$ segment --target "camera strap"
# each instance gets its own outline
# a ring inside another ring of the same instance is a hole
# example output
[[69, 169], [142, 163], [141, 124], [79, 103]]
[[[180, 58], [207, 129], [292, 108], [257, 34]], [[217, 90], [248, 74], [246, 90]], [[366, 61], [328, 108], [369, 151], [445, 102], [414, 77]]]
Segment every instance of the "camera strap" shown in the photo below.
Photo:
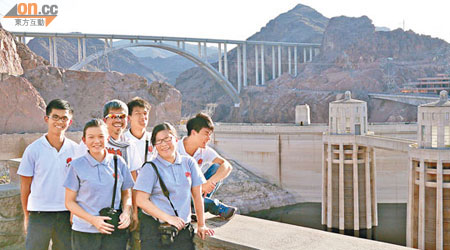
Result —
[[174, 207], [169, 196], [169, 192], [157, 169], [156, 165], [151, 161], [147, 163], [150, 163], [155, 171], [160, 182], [160, 185], [163, 192], [164, 196], [166, 196], [169, 201], [170, 204], [175, 213], [175, 214], [178, 218], [178, 214], [177, 211]]
[[146, 140], [145, 147], [146, 151], [145, 149], [144, 163], [142, 164], [141, 168], [144, 167], [145, 164], [150, 162], [147, 161], [148, 152], [149, 142], [148, 137]]
[[147, 162], [148, 150], [149, 145], [149, 141], [147, 137], [145, 145], [145, 150], [144, 163]]
[[113, 157], [114, 165], [114, 180], [115, 178], [114, 185], [113, 194], [111, 208], [115, 209], [114, 208], [115, 200], [117, 184], [117, 156], [115, 153]]

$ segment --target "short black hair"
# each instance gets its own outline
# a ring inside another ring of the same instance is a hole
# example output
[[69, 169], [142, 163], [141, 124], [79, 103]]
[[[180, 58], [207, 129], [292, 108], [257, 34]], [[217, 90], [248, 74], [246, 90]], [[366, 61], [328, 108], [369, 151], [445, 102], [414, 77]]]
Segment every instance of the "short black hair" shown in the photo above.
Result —
[[107, 126], [105, 122], [101, 119], [96, 118], [87, 122], [84, 127], [83, 132], [83, 139], [86, 135], [86, 132], [88, 128], [95, 127], [104, 127], [106, 130], [107, 132]]
[[188, 120], [186, 126], [189, 137], [191, 135], [191, 131], [194, 130], [199, 133], [202, 128], [207, 128], [213, 131], [214, 131], [214, 124], [210, 116], [206, 114], [201, 112], [202, 113], [199, 113], [194, 117]]
[[134, 97], [131, 101], [127, 103], [128, 111], [128, 115], [130, 115], [131, 117], [134, 107], [138, 107], [145, 108], [149, 111], [151, 110], [151, 106], [147, 101], [142, 98], [138, 97]]
[[48, 117], [51, 113], [53, 109], [66, 110], [68, 110], [71, 115], [73, 114], [73, 110], [71, 106], [68, 101], [61, 99], [54, 99], [49, 102], [46, 108], [46, 114]]
[[128, 108], [126, 104], [122, 101], [117, 99], [114, 99], [109, 101], [104, 105], [103, 110], [103, 118], [105, 118], [109, 113], [111, 109], [122, 109], [127, 115], [128, 113]]
[[156, 139], [156, 135], [161, 131], [167, 130], [173, 135], [177, 138], [178, 138], [178, 135], [176, 130], [173, 125], [167, 122], [164, 122], [164, 123], [156, 125], [153, 129], [152, 131], [151, 140], [152, 145], [155, 145]]

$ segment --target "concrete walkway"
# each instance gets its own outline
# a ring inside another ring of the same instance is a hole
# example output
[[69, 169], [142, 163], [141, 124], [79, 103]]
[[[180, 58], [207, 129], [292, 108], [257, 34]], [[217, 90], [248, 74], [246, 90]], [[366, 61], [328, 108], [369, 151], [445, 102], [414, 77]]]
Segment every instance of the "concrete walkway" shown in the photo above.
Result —
[[410, 249], [401, 246], [365, 239], [359, 238], [297, 226], [244, 216], [236, 215], [231, 221], [224, 221], [215, 217], [210, 217], [207, 221], [208, 227], [215, 229], [215, 236], [202, 241], [196, 237], [195, 241], [198, 249], [299, 249], [306, 249], [310, 250], [319, 249], [335, 250], [339, 249], [346, 250], [356, 249], [375, 250], [382, 249], [386, 250], [395, 249]]

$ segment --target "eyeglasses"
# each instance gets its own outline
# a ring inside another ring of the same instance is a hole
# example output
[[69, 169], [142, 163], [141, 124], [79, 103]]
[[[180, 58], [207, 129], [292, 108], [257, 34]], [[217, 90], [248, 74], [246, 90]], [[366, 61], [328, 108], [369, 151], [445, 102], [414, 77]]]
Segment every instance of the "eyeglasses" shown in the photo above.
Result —
[[154, 144], [155, 146], [158, 145], [162, 144], [163, 142], [167, 142], [167, 143], [171, 141], [172, 140], [172, 136], [168, 136], [168, 137], [162, 139], [156, 140]]
[[66, 122], [70, 119], [68, 118], [70, 117], [64, 116], [61, 117], [55, 114], [55, 115], [50, 116], [46, 116], [52, 119], [53, 121], [57, 121], [56, 122], [61, 120], [62, 122]]
[[122, 120], [126, 118], [128, 116], [125, 114], [109, 114], [105, 116], [105, 119], [111, 118], [112, 119], [120, 119]]

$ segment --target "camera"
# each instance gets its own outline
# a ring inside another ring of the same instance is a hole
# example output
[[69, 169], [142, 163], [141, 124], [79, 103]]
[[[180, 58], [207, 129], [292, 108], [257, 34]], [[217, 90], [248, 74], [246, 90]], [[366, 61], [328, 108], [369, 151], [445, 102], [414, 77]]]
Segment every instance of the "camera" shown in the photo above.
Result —
[[159, 225], [158, 229], [161, 236], [161, 241], [162, 245], [169, 245], [173, 243], [175, 238], [178, 234], [178, 229], [175, 227], [167, 223], [166, 223]]
[[101, 209], [99, 213], [102, 216], [106, 216], [111, 218], [111, 220], [105, 221], [108, 223], [114, 225], [115, 228], [117, 228], [119, 224], [120, 219], [119, 218], [121, 212], [120, 211], [110, 207], [106, 207], [106, 208]]

